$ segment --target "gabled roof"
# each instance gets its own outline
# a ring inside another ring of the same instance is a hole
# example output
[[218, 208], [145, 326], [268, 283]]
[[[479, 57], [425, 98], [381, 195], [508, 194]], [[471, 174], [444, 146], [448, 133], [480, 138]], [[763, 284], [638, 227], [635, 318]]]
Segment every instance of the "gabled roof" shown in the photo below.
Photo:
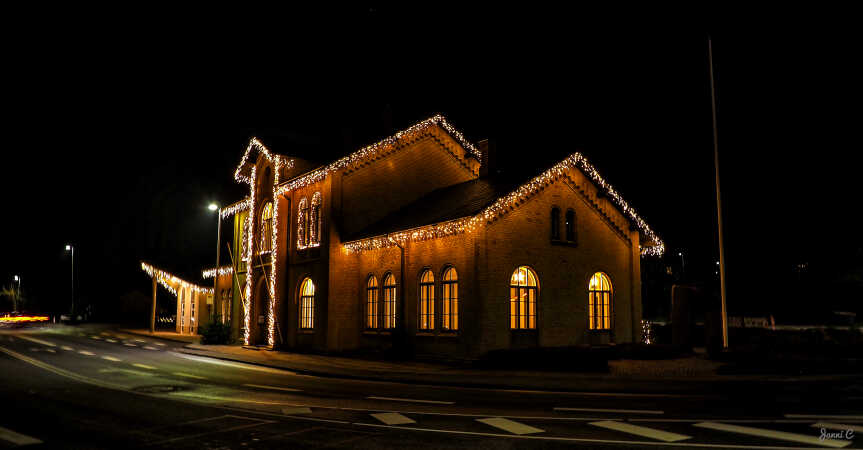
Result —
[[532, 178], [529, 171], [520, 178], [482, 178], [435, 190], [379, 221], [345, 239], [345, 248], [350, 251], [360, 251], [388, 247], [400, 242], [425, 240], [468, 232], [491, 221], [517, 207], [548, 184], [565, 175], [568, 170], [577, 169], [586, 175], [636, 227], [648, 245], [641, 248], [642, 255], [663, 255], [665, 245], [659, 237], [611, 185], [607, 183], [581, 153], [575, 153], [562, 161]]
[[[238, 166], [234, 173], [234, 177], [236, 181], [248, 184], [252, 182], [249, 174], [257, 159], [257, 153], [263, 153], [270, 161], [274, 161], [277, 166], [281, 165], [285, 165], [289, 168], [293, 166], [294, 162], [289, 158], [270, 152], [268, 148], [257, 138], [253, 136], [250, 140]], [[250, 159], [253, 154], [255, 156]]]

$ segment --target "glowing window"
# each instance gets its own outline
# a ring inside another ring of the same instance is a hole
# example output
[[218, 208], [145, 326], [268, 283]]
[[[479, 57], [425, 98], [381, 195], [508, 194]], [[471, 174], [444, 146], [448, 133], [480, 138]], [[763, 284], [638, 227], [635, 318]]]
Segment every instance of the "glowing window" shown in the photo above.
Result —
[[314, 320], [315, 286], [310, 278], [305, 278], [301, 284], [300, 319], [301, 317], [300, 326], [301, 329], [314, 329]]
[[511, 278], [510, 287], [511, 296], [510, 301], [511, 329], [536, 329], [536, 308], [538, 284], [536, 275], [533, 270], [526, 266], [520, 266], [513, 273]]
[[384, 312], [383, 316], [384, 320], [384, 328], [388, 329], [392, 329], [396, 327], [396, 286], [395, 279], [392, 274], [387, 274], [384, 280], [383, 291], [384, 289]]
[[181, 334], [184, 330], [185, 326], [185, 290], [180, 289], [180, 294], [179, 300], [180, 304], [180, 328]]
[[568, 241], [573, 242], [576, 240], [575, 221], [575, 210], [569, 209], [566, 213], [565, 217], [566, 221], [565, 225], [566, 239]]
[[419, 307], [420, 316], [419, 319], [419, 328], [422, 330], [434, 330], [434, 276], [431, 270], [425, 269], [422, 273], [419, 285], [419, 292], [420, 296]]
[[551, 209], [551, 240], [560, 240], [560, 209], [556, 207]]
[[374, 329], [378, 327], [378, 282], [374, 275], [373, 275], [368, 278], [366, 289], [366, 329]]
[[273, 211], [273, 206], [272, 202], [266, 202], [262, 210], [261, 217], [261, 231], [260, 252], [272, 251], [272, 233]]
[[309, 218], [309, 246], [316, 246], [320, 244], [321, 221], [321, 208], [322, 198], [320, 192], [315, 192], [312, 198], [311, 205], [311, 210]]
[[589, 322], [589, 329], [594, 330], [608, 330], [612, 327], [610, 322], [611, 318], [610, 312], [612, 292], [612, 285], [607, 275], [598, 271], [591, 278], [589, 284], [589, 306], [588, 310]]
[[308, 223], [309, 207], [307, 198], [303, 197], [298, 204], [297, 244], [297, 249], [305, 249], [308, 245]]
[[458, 330], [458, 276], [455, 267], [449, 267], [444, 272], [442, 284], [442, 328], [448, 330]]

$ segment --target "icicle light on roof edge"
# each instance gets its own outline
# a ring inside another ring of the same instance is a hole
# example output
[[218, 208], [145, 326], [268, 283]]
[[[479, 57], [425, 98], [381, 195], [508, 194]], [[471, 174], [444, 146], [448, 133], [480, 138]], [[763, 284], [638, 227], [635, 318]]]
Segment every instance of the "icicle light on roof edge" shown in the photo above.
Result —
[[157, 282], [164, 287], [175, 296], [177, 295], [177, 290], [168, 283], [172, 283], [177, 284], [183, 288], [188, 288], [195, 292], [202, 292], [208, 294], [213, 294], [213, 288], [207, 288], [190, 283], [170, 273], [161, 270], [142, 262], [141, 267], [151, 278], [155, 278]]
[[598, 172], [581, 153], [575, 153], [559, 163], [486, 208], [477, 215], [389, 234], [345, 243], [344, 248], [350, 252], [378, 249], [409, 241], [420, 241], [470, 232], [508, 210], [572, 168], [577, 168], [590, 177], [635, 225], [654, 245], [640, 248], [642, 256], [660, 256], [665, 252], [664, 244], [658, 236], [610, 184], [606, 182]]

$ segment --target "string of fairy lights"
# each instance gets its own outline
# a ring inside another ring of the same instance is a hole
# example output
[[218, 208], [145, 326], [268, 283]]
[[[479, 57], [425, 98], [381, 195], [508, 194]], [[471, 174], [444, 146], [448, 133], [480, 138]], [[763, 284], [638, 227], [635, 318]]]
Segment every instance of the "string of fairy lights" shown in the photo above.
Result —
[[177, 286], [182, 289], [190, 289], [192, 292], [210, 294], [214, 292], [212, 287], [203, 287], [186, 281], [168, 272], [164, 271], [141, 261], [141, 269], [148, 274], [151, 278], [155, 278], [157, 282], [161, 285], [173, 295], [177, 297], [177, 289], [173, 286]]
[[640, 248], [642, 256], [661, 256], [664, 252], [664, 244], [658, 236], [622, 197], [598, 172], [581, 153], [575, 153], [569, 157], [490, 205], [476, 215], [389, 234], [345, 243], [344, 248], [349, 252], [357, 252], [384, 248], [411, 241], [420, 241], [472, 232], [478, 227], [493, 221], [536, 193], [550, 183], [565, 175], [567, 171], [576, 168], [586, 174], [639, 229], [653, 245]]
[[214, 278], [218, 274], [219, 277], [226, 275], [229, 275], [233, 273], [233, 266], [222, 266], [217, 269], [213, 268], [202, 271], [202, 278], [207, 279]]
[[[272, 197], [274, 202], [271, 255], [271, 270], [268, 276], [269, 301], [268, 344], [273, 345], [275, 325], [275, 273], [277, 273], [279, 220], [279, 196], [324, 180], [329, 174], [366, 161], [396, 146], [400, 140], [412, 137], [435, 126], [442, 128], [469, 153], [480, 161], [482, 156], [481, 152], [441, 115], [435, 115], [393, 135], [324, 166], [282, 184], [280, 178], [282, 170], [294, 168], [294, 160], [272, 153], [256, 138], [251, 139], [234, 174], [235, 181], [250, 185], [250, 197], [219, 211], [222, 219], [247, 210], [248, 214], [243, 225], [242, 260], [251, 268], [255, 239], [254, 233], [256, 194], [257, 167], [253, 164], [248, 177], [242, 173], [253, 150], [257, 149], [276, 166]], [[422, 241], [471, 232], [503, 215], [550, 183], [555, 181], [574, 168], [578, 169], [592, 180], [608, 198], [613, 203], [629, 218], [652, 245], [640, 248], [642, 256], [661, 256], [666, 248], [661, 239], [623, 198], [579, 152], [574, 154], [481, 211], [476, 215], [388, 234], [345, 243], [344, 248], [349, 252], [358, 252], [389, 247], [412, 241]], [[320, 245], [318, 235], [307, 244], [303, 243], [304, 233], [312, 233], [307, 211], [299, 204], [298, 223], [298, 249]], [[247, 276], [245, 280], [243, 305], [244, 309], [244, 343], [249, 344], [252, 277]], [[215, 269], [210, 269], [214, 272], [207, 276], [215, 276]], [[316, 234], [321, 232], [318, 224]]]

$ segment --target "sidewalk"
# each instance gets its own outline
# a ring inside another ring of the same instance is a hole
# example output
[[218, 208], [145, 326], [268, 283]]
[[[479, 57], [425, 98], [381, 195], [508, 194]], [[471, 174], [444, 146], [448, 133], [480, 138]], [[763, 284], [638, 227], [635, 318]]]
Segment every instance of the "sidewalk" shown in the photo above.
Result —
[[[722, 364], [697, 357], [669, 360], [644, 361], [640, 360], [609, 361], [610, 373], [579, 373], [521, 370], [492, 370], [454, 367], [441, 364], [407, 361], [403, 362], [375, 361], [342, 357], [291, 353], [252, 349], [239, 346], [190, 344], [179, 350], [184, 353], [283, 369], [297, 373], [316, 376], [428, 385], [537, 390], [545, 391], [659, 393], [663, 395], [682, 395], [698, 391], [703, 393], [705, 383], [712, 385], [759, 381], [798, 382], [800, 378], [785, 378], [773, 376], [725, 376], [716, 374], [716, 369]], [[831, 380], [836, 377], [807, 377], [807, 381]]]
[[147, 329], [120, 329], [119, 331], [131, 334], [156, 338], [186, 343], [187, 344], [199, 344], [201, 336], [197, 335], [182, 334], [168, 331], [157, 331], [152, 333]]

